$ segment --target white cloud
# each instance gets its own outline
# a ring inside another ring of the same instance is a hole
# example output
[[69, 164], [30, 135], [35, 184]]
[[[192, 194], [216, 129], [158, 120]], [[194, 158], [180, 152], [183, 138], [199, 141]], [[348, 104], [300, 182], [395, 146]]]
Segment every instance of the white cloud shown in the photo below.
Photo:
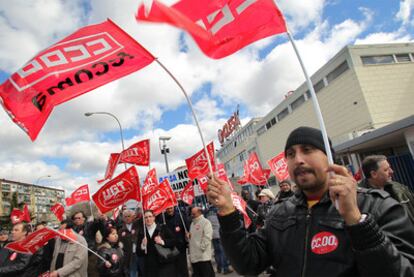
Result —
[[414, 0], [404, 0], [400, 2], [400, 8], [395, 17], [397, 20], [402, 21], [403, 25], [410, 25], [414, 26], [414, 19], [412, 18], [411, 17], [412, 10], [414, 9]]

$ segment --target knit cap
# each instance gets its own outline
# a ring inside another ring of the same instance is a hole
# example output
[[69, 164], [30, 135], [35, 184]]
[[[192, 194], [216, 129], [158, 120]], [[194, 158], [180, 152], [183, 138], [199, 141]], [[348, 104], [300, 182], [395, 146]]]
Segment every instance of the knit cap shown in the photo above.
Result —
[[[321, 131], [318, 129], [313, 128], [305, 126], [302, 126], [292, 131], [288, 137], [285, 148], [285, 157], [286, 155], [286, 150], [293, 146], [293, 145], [304, 144], [311, 145], [318, 149], [322, 151], [326, 154], [325, 148]], [[331, 151], [333, 156], [334, 156], [334, 152], [331, 146]], [[330, 147], [332, 144], [330, 138], [329, 141]]]

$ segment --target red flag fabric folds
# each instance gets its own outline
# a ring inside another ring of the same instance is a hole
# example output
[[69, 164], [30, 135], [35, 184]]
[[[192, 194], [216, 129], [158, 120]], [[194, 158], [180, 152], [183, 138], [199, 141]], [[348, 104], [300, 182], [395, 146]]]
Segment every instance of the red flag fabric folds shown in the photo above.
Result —
[[150, 157], [150, 146], [149, 139], [147, 139], [138, 142], [132, 145], [123, 151], [121, 152], [119, 160], [120, 163], [127, 163], [144, 166], [148, 166], [149, 165]]
[[34, 254], [38, 249], [42, 247], [51, 239], [57, 236], [57, 232], [48, 228], [43, 228], [41, 229], [36, 231], [30, 234], [24, 239], [20, 241], [9, 243], [4, 247], [13, 251], [25, 254]]
[[153, 169], [149, 170], [148, 174], [147, 174], [146, 178], [142, 187], [142, 195], [146, 195], [151, 193], [158, 188], [159, 184], [157, 179], [156, 170], [154, 167]]
[[207, 56], [217, 59], [225, 57], [237, 51], [245, 46], [258, 40], [275, 34], [282, 33], [287, 31], [285, 22], [282, 14], [277, 7], [273, 0], [200, 0], [196, 1], [190, 0], [183, 0], [170, 7], [164, 5], [157, 1], [153, 1], [150, 11], [147, 15], [143, 4], [139, 7], [136, 18], [145, 21], [166, 23], [184, 29], [189, 32], [200, 48]]
[[11, 213], [10, 216], [11, 221], [13, 225], [19, 223], [23, 221], [23, 213], [20, 209], [14, 208]]
[[182, 191], [180, 195], [181, 200], [187, 204], [191, 206], [195, 197], [194, 191], [193, 182], [189, 182], [186, 186]]
[[135, 167], [132, 166], [128, 169], [107, 183], [98, 190], [92, 197], [96, 205], [101, 212], [101, 213], [105, 213], [114, 209], [128, 200], [133, 199], [139, 201], [141, 200], [139, 185], [139, 177]]
[[105, 174], [104, 179], [96, 181], [99, 183], [106, 182], [104, 181], [108, 180], [112, 179], [112, 177], [118, 164], [120, 155], [119, 153], [111, 153], [109, 158], [108, 163]]
[[250, 225], [252, 222], [246, 211], [246, 203], [237, 193], [233, 192], [232, 192], [231, 196], [232, 198], [233, 204], [237, 210], [238, 210], [242, 213], [244, 220], [245, 228], [247, 229]]
[[[209, 170], [207, 157], [205, 152], [203, 148], [202, 150], [198, 151], [196, 154], [185, 160], [187, 166], [188, 172], [188, 177], [192, 180], [193, 180], [198, 177], [205, 176], [209, 173]], [[213, 170], [214, 172], [215, 170], [214, 145], [213, 142], [212, 142], [206, 146], [207, 150]]]
[[143, 196], [143, 204], [144, 210], [152, 210], [155, 216], [161, 213], [166, 209], [173, 206], [177, 205], [177, 201], [169, 183], [168, 179], [164, 179], [159, 185], [157, 189], [151, 193], [147, 194], [148, 195]]
[[71, 196], [65, 199], [66, 203], [67, 206], [71, 206], [78, 203], [88, 201], [90, 201], [90, 195], [88, 186], [87, 184], [81, 186], [72, 193]]
[[55, 106], [140, 69], [151, 63], [155, 59], [149, 52], [111, 21], [109, 20], [99, 24], [84, 27], [55, 44], [42, 51], [20, 69], [9, 77], [0, 87], [0, 102], [13, 121], [21, 127], [28, 135], [34, 141]]
[[245, 169], [246, 170], [248, 175], [247, 175], [245, 180], [249, 183], [256, 185], [266, 185], [269, 172], [264, 171], [255, 152], [252, 152], [249, 157], [246, 164]]
[[271, 170], [275, 176], [276, 176], [279, 181], [282, 181], [286, 179], [289, 179], [289, 174], [287, 164], [285, 157], [285, 154], [286, 153], [282, 152], [268, 161], [268, 164]]
[[62, 221], [63, 219], [63, 215], [65, 214], [65, 210], [63, 205], [61, 203], [57, 203], [51, 207], [51, 210], [55, 215], [59, 221]]

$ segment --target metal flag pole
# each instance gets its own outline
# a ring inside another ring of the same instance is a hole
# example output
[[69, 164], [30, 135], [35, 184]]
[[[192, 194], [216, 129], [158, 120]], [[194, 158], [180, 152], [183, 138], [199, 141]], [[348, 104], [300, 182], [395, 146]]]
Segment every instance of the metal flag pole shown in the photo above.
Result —
[[186, 99], [191, 111], [198, 130], [207, 159], [210, 173], [213, 178], [214, 174], [210, 158], [207, 150], [202, 132], [195, 112], [191, 101], [183, 87], [180, 83], [170, 71], [160, 62], [158, 58], [154, 59], [167, 73], [175, 82], [179, 87], [183, 93]]

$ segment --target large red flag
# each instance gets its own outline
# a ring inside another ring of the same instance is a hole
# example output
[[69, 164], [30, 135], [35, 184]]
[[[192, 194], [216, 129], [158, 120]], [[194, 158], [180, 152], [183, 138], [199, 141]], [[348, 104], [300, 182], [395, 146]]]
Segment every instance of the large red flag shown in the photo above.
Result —
[[142, 195], [146, 195], [150, 193], [151, 193], [158, 188], [159, 184], [157, 179], [156, 170], [154, 167], [153, 169], [149, 170], [148, 174], [147, 174], [146, 178], [142, 187]]
[[247, 161], [247, 165], [248, 175], [247, 182], [248, 182], [255, 185], [266, 185], [267, 182], [268, 172], [266, 173], [263, 169], [255, 152], [252, 152]]
[[285, 152], [282, 152], [268, 161], [268, 164], [271, 170], [275, 176], [276, 176], [279, 181], [282, 181], [286, 179], [289, 179], [289, 174], [287, 165], [285, 157]]
[[225, 57], [237, 51], [247, 45], [258, 40], [275, 34], [282, 33], [287, 31], [285, 22], [282, 14], [272, 0], [183, 0], [170, 7], [168, 7], [157, 1], [153, 1], [150, 11], [147, 15], [143, 3], [139, 8], [136, 18], [139, 20], [167, 23], [177, 27], [182, 28], [189, 32], [203, 52], [208, 56], [216, 59]]
[[119, 162], [120, 153], [111, 153], [110, 156], [106, 170], [105, 174], [104, 179], [96, 181], [99, 183], [101, 183], [107, 180], [112, 179], [112, 177], [117, 166]]
[[119, 162], [122, 163], [127, 163], [144, 166], [148, 166], [149, 165], [150, 157], [150, 146], [149, 139], [147, 139], [138, 142], [132, 145], [123, 151], [121, 152]]
[[139, 179], [138, 174], [134, 166], [131, 167], [107, 183], [98, 190], [92, 197], [96, 205], [101, 213], [105, 213], [114, 209], [120, 205], [131, 199], [139, 201], [141, 200], [141, 197], [139, 187]]
[[63, 205], [61, 203], [57, 203], [51, 207], [51, 210], [55, 215], [59, 221], [62, 221], [63, 219], [63, 215], [65, 214], [65, 210]]
[[184, 189], [182, 191], [180, 195], [181, 200], [191, 206], [195, 197], [194, 191], [193, 182], [188, 182], [188, 183]]
[[55, 44], [42, 51], [20, 69], [11, 75], [7, 81], [0, 86], [0, 102], [11, 118], [17, 124], [30, 136], [31, 140], [35, 140], [38, 134], [55, 106], [140, 69], [151, 63], [155, 59], [149, 52], [111, 21], [108, 20], [99, 24], [84, 27]]
[[71, 196], [65, 199], [66, 203], [67, 206], [71, 206], [78, 203], [88, 201], [90, 201], [90, 195], [88, 186], [87, 184], [81, 186], [72, 193]]
[[166, 209], [173, 206], [177, 205], [177, 201], [175, 195], [170, 186], [168, 179], [164, 179], [159, 185], [157, 189], [151, 193], [143, 196], [143, 204], [144, 210], [152, 210], [155, 216], [161, 213]]
[[[188, 172], [188, 177], [192, 180], [193, 180], [198, 177], [205, 176], [209, 173], [208, 161], [204, 149], [200, 150], [196, 154], [185, 160], [187, 166]], [[213, 170], [214, 172], [215, 170], [214, 147], [213, 141], [206, 146], [207, 150]]]
[[43, 228], [28, 235], [25, 239], [7, 244], [5, 247], [6, 248], [16, 252], [27, 254], [34, 254], [38, 249], [42, 247], [51, 239], [59, 235], [57, 232], [48, 228]]

